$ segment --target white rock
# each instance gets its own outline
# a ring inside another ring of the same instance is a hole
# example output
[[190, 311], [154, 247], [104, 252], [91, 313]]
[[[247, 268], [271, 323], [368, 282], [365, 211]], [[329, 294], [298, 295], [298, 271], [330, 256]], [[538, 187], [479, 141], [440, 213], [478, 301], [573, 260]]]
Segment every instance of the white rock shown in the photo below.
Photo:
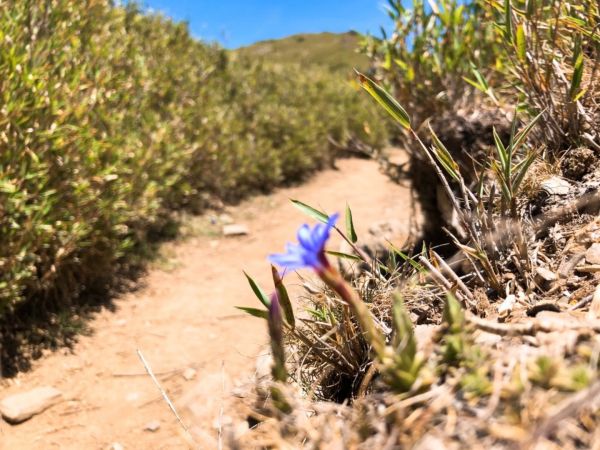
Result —
[[249, 424], [247, 420], [243, 420], [234, 425], [234, 429], [233, 433], [236, 438], [237, 439], [241, 438], [244, 435], [250, 430]]
[[112, 444], [111, 445], [109, 448], [111, 450], [124, 450], [124, 446], [118, 442], [116, 442]]
[[600, 264], [600, 243], [593, 243], [587, 250], [585, 254], [585, 258], [588, 264]]
[[53, 387], [40, 387], [27, 392], [10, 396], [3, 399], [0, 403], [0, 413], [9, 423], [19, 423], [24, 421], [54, 405], [62, 399], [62, 393]]
[[557, 279], [557, 275], [552, 271], [546, 268], [542, 267], [538, 267], [536, 270], [536, 273], [542, 280], [550, 282], [550, 281], [554, 281]]
[[510, 293], [498, 307], [497, 309], [498, 313], [501, 317], [504, 317], [511, 313], [516, 303], [516, 296]]
[[571, 188], [571, 184], [567, 181], [557, 176], [552, 176], [554, 177], [549, 178], [541, 183], [541, 188], [549, 194], [552, 195], [566, 195], [570, 192]]
[[240, 236], [249, 234], [249, 230], [247, 226], [246, 225], [238, 224], [232, 224], [228, 225], [223, 226], [223, 235], [227, 237], [236, 236]]
[[185, 369], [182, 375], [183, 377], [186, 381], [190, 381], [194, 379], [197, 373], [198, 372], [194, 369], [192, 368], [188, 368], [186, 369]]
[[149, 422], [144, 426], [144, 430], [147, 431], [153, 432], [157, 431], [160, 427], [160, 421], [156, 420], [152, 420], [154, 421]]

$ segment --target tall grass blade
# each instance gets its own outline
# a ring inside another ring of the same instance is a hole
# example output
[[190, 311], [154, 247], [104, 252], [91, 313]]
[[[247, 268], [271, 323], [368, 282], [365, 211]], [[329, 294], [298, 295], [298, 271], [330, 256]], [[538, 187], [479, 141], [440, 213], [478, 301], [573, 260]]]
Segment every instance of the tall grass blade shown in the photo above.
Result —
[[359, 72], [357, 72], [361, 86], [398, 122], [406, 129], [411, 129], [411, 124], [410, 117], [403, 107], [385, 90], [372, 80]]
[[279, 301], [284, 313], [284, 317], [286, 321], [290, 326], [293, 330], [295, 327], [295, 318], [293, 308], [286, 288], [280, 275], [276, 268], [272, 265], [271, 267], [273, 280], [278, 296]]
[[298, 209], [310, 217], [319, 221], [323, 223], [328, 223], [329, 216], [323, 212], [298, 200], [291, 199], [291, 201], [294, 205]]
[[252, 277], [251, 277], [244, 271], [244, 275], [245, 275], [252, 290], [255, 295], [259, 300], [265, 307], [269, 308], [270, 304], [270, 300], [266, 293], [262, 289], [256, 282]]
[[352, 243], [356, 243], [358, 240], [353, 221], [352, 213], [350, 208], [348, 204], [346, 206], [345, 215], [346, 233], [347, 237], [351, 240]]

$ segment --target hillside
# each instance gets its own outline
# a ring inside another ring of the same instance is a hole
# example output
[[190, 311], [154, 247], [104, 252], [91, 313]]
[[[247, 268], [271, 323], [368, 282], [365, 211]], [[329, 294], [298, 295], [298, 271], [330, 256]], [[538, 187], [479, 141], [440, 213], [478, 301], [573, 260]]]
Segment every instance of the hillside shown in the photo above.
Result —
[[276, 40], [269, 40], [258, 42], [252, 45], [235, 50], [243, 55], [258, 57], [282, 63], [296, 62], [304, 65], [308, 64], [327, 67], [335, 71], [345, 71], [354, 68], [365, 71], [369, 64], [368, 58], [356, 51], [360, 41], [360, 35], [356, 32], [351, 31], [339, 34], [326, 32], [315, 34], [299, 34]]

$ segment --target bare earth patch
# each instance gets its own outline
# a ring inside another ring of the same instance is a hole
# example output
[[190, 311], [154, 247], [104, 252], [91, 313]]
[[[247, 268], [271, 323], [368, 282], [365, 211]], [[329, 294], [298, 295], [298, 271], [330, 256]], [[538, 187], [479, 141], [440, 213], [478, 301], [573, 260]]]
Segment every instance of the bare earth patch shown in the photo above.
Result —
[[[0, 421], [0, 440], [6, 449], [99, 449], [114, 448], [135, 449], [182, 449], [190, 448], [181, 428], [147, 375], [136, 353], [139, 348], [176, 405], [189, 412], [184, 417], [203, 440], [199, 443], [211, 449], [216, 443], [219, 419], [227, 416], [227, 410], [221, 415], [222, 399], [234, 384], [255, 369], [255, 358], [267, 342], [265, 324], [234, 309], [235, 305], [258, 306], [242, 273], [244, 269], [265, 286], [269, 286], [268, 254], [282, 250], [285, 242], [293, 240], [295, 229], [307, 219], [290, 204], [289, 198], [296, 198], [330, 212], [342, 211], [347, 203], [351, 205], [358, 233], [364, 235], [372, 224], [384, 220], [395, 220], [408, 225], [411, 212], [409, 189], [393, 183], [380, 171], [375, 161], [348, 159], [337, 162], [339, 169], [321, 172], [304, 185], [280, 190], [271, 195], [256, 197], [226, 212], [235, 222], [247, 226], [249, 234], [237, 237], [223, 238], [211, 228], [210, 218], [200, 217], [190, 224], [193, 236], [165, 247], [166, 260], [149, 271], [140, 290], [116, 300], [117, 312], [103, 311], [91, 322], [92, 335], [82, 337], [72, 350], [57, 351], [35, 362], [31, 371], [5, 381], [0, 387], [0, 398], [42, 386], [53, 386], [63, 393], [64, 400], [27, 422], [12, 426]], [[293, 286], [295, 278], [290, 276], [287, 283]], [[189, 399], [195, 399], [190, 411]]]

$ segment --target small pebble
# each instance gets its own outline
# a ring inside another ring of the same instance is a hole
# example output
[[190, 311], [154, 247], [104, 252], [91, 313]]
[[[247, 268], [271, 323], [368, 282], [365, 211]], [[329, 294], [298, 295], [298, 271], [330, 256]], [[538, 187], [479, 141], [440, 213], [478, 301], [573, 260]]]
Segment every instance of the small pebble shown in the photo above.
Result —
[[183, 377], [186, 381], [190, 381], [194, 379], [197, 373], [195, 369], [191, 368], [186, 368], [182, 375]]
[[557, 176], [552, 176], [554, 177], [549, 178], [541, 183], [541, 188], [549, 194], [552, 195], [567, 195], [570, 191], [572, 186], [569, 182]]
[[249, 230], [247, 226], [246, 225], [238, 224], [232, 224], [228, 225], [223, 226], [223, 235], [227, 237], [240, 236], [246, 235], [249, 234]]
[[160, 428], [160, 423], [158, 420], [154, 420], [150, 422], [149, 422], [144, 426], [144, 430], [146, 431], [155, 432]]
[[590, 264], [600, 264], [600, 243], [593, 243], [587, 250], [585, 254], [585, 258], [587, 263]]

